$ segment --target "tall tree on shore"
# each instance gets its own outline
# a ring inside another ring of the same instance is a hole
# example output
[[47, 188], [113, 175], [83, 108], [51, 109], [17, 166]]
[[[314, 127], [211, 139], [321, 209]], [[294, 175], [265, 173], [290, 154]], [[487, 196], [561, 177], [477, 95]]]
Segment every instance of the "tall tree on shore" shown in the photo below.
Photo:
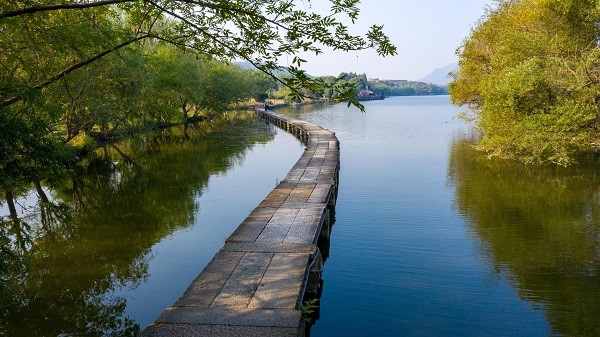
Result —
[[503, 0], [497, 2], [498, 7], [489, 11], [474, 28], [458, 51], [460, 68], [449, 88], [454, 104], [468, 104], [474, 113], [473, 117], [483, 135], [477, 147], [493, 157], [517, 159], [527, 163], [553, 163], [565, 166], [573, 162], [576, 150], [597, 145], [600, 129], [600, 4], [595, 0]]

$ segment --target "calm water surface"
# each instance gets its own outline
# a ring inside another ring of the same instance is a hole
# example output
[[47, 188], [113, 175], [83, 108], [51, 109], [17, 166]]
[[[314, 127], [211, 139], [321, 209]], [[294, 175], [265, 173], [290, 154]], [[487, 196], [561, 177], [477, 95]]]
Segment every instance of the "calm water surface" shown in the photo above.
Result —
[[[14, 273], [7, 278], [8, 292], [0, 292], [0, 336], [128, 336], [137, 334], [177, 299], [221, 247], [226, 239], [248, 214], [285, 175], [301, 155], [303, 148], [295, 138], [249, 115], [232, 113], [189, 130], [189, 138], [185, 138], [179, 128], [110, 146], [87, 158], [73, 180], [63, 182], [48, 192], [55, 202], [61, 202], [73, 209], [70, 221], [42, 221], [36, 216], [24, 218], [32, 227], [31, 232], [33, 243], [28, 249], [25, 260], [27, 274]], [[19, 199], [20, 205], [34, 207], [26, 212], [36, 214], [36, 199]], [[0, 199], [0, 215], [5, 216], [8, 211]]]
[[[400, 97], [366, 103], [367, 114], [340, 105], [284, 111], [335, 131], [341, 142], [340, 190], [329, 255], [325, 265], [320, 318], [312, 329], [312, 336], [600, 336], [600, 182], [598, 158], [581, 158], [579, 165], [570, 168], [534, 167], [488, 160], [471, 148], [473, 138], [468, 127], [454, 117], [461, 110], [450, 105], [447, 96], [430, 97]], [[225, 239], [295, 163], [304, 148], [295, 139], [256, 120], [230, 114], [192, 131], [188, 140], [177, 130], [108, 147], [85, 161], [75, 178], [47, 191], [53, 199], [76, 210], [63, 222], [57, 209], [47, 209], [45, 222], [36, 217], [27, 218], [34, 241], [25, 257], [29, 272], [7, 276], [8, 292], [0, 293], [1, 305], [0, 336], [62, 336], [135, 335], [175, 301], [223, 243]], [[20, 203], [36, 206], [33, 197]]]
[[470, 147], [474, 140], [467, 126], [455, 118], [461, 109], [450, 105], [447, 96], [431, 97], [398, 97], [366, 103], [367, 113], [362, 113], [343, 104], [303, 111], [289, 108], [286, 112], [335, 131], [341, 143], [340, 190], [330, 248], [330, 256], [325, 265], [320, 318], [312, 329], [312, 336], [600, 336], [600, 175], [596, 177], [600, 167], [596, 158], [582, 158], [578, 166], [566, 169], [532, 167], [488, 160]]

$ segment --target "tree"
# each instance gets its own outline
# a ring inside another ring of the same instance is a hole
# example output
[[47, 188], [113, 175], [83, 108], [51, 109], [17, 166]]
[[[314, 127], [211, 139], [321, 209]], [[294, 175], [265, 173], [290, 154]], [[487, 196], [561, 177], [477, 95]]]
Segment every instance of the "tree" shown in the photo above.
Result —
[[264, 102], [271, 95], [269, 94], [278, 89], [278, 84], [276, 80], [269, 76], [261, 72], [246, 69], [244, 72], [251, 84], [252, 94], [256, 101], [260, 102]]
[[[222, 0], [102, 0], [83, 2], [69, 1], [33, 2], [20, 0], [0, 5], [0, 25], [7, 31], [25, 31], [24, 36], [48, 36], [29, 45], [30, 49], [36, 49], [38, 44], [48, 40], [52, 57], [65, 52], [70, 56], [56, 60], [34, 60], [28, 63], [37, 75], [30, 81], [27, 76], [19, 76], [22, 86], [11, 86], [11, 90], [2, 93], [1, 104], [6, 107], [24, 99], [24, 91], [21, 87], [39, 90], [57, 81], [62, 77], [110, 53], [142, 40], [153, 39], [165, 41], [196, 53], [226, 60], [245, 59], [264, 72], [271, 74], [282, 69], [277, 63], [281, 57], [290, 56], [295, 64], [287, 69], [294, 76], [282, 81], [300, 96], [302, 87], [316, 89], [326, 84], [306, 75], [300, 66], [305, 61], [295, 55], [301, 52], [321, 53], [321, 46], [347, 51], [375, 48], [381, 56], [395, 54], [395, 48], [383, 33], [381, 26], [373, 25], [364, 37], [348, 34], [348, 28], [337, 18], [345, 14], [353, 23], [358, 17], [358, 0], [331, 0], [331, 13], [322, 15], [298, 8], [295, 1], [282, 1], [260, 0], [249, 3], [244, 0], [227, 1]], [[122, 18], [124, 14], [130, 31], [111, 32], [102, 26]], [[77, 37], [71, 34], [72, 22], [84, 22], [92, 33], [89, 39], [81, 34]], [[10, 41], [1, 46], [19, 54], [16, 41]], [[358, 104], [349, 89], [340, 96]], [[91, 43], [95, 48], [83, 49], [73, 43], [77, 39], [84, 39], [80, 45], [88, 47]], [[19, 70], [26, 69], [16, 57], [14, 62]], [[65, 29], [66, 34], [54, 34], [59, 29]], [[49, 69], [46, 63], [58, 63]], [[16, 73], [11, 66], [7, 68], [8, 72]], [[170, 24], [160, 24], [168, 19]], [[61, 42], [53, 46], [54, 41]]]
[[[311, 93], [320, 93], [325, 85], [339, 92], [338, 97], [357, 103], [350, 87], [331, 84], [309, 77], [299, 68], [305, 61], [295, 56], [299, 52], [320, 53], [323, 47], [350, 51], [375, 47], [381, 55], [395, 54], [395, 49], [379, 26], [375, 26], [363, 37], [351, 35], [341, 20], [346, 17], [356, 21], [358, 13], [358, 0], [331, 0], [331, 12], [323, 16], [304, 9], [294, 1], [156, 0], [135, 0], [45, 1], [16, 0], [0, 2], [0, 122], [7, 122], [0, 137], [0, 148], [7, 149], [0, 154], [0, 175], [3, 179], [2, 191], [12, 193], [17, 186], [41, 180], [55, 172], [63, 172], [75, 156], [67, 156], [67, 144], [83, 134], [94, 133], [103, 137], [165, 122], [184, 121], [192, 109], [223, 111], [230, 104], [256, 94], [253, 84], [266, 81], [221, 62], [243, 58], [290, 89], [295, 98]], [[279, 78], [273, 75], [283, 69], [277, 63], [278, 59], [286, 56], [293, 58], [294, 66], [286, 68], [291, 77]]]
[[206, 64], [195, 59], [193, 55], [184, 53], [170, 45], [158, 45], [146, 55], [151, 75], [145, 95], [147, 104], [146, 112], [156, 114], [154, 119], [161, 122], [166, 122], [176, 116], [176, 120], [187, 122], [189, 112], [194, 106], [198, 106], [201, 98], [204, 94], [203, 87], [203, 76], [206, 69]]
[[598, 42], [600, 38], [600, 8], [595, 0], [504, 0], [498, 2], [498, 7], [489, 11], [474, 28], [459, 50], [459, 70], [450, 86], [450, 93], [455, 104], [468, 104], [472, 109], [477, 126], [484, 134], [477, 146], [491, 157], [517, 159], [527, 163], [542, 163], [547, 162], [563, 165], [571, 163], [575, 152], [583, 148], [589, 148], [597, 142], [600, 119], [600, 52]]

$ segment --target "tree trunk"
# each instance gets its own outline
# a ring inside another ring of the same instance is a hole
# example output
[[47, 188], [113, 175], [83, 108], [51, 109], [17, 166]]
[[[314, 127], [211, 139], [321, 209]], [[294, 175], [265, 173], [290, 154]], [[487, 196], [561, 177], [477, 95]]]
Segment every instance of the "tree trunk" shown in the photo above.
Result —
[[14, 196], [12, 192], [13, 191], [6, 191], [5, 195], [10, 214], [10, 217], [13, 222], [14, 223], [18, 223], [19, 219], [17, 213], [14, 201]]
[[187, 105], [186, 102], [182, 102], [182, 103], [183, 121], [185, 125], [187, 125], [189, 121]]
[[38, 195], [42, 202], [47, 203], [49, 202], [49, 200], [45, 192], [42, 188], [40, 181], [37, 179], [34, 180], [34, 185], [38, 194]]

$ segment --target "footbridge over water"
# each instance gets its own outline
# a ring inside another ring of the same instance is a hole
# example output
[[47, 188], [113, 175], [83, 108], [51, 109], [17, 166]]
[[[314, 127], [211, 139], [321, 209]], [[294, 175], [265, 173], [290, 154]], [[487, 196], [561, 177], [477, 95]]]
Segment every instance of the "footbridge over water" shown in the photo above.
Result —
[[290, 118], [270, 111], [257, 110], [258, 116], [296, 136], [306, 145], [304, 153], [287, 175], [246, 218], [226, 241], [224, 245], [178, 300], [161, 314], [154, 324], [143, 331], [142, 335], [147, 337], [168, 336], [305, 336], [305, 322], [301, 312], [301, 307], [306, 298], [315, 297], [320, 292], [323, 261], [322, 246], [328, 246], [333, 211], [336, 200], [339, 176], [339, 142], [333, 132], [307, 122]]

